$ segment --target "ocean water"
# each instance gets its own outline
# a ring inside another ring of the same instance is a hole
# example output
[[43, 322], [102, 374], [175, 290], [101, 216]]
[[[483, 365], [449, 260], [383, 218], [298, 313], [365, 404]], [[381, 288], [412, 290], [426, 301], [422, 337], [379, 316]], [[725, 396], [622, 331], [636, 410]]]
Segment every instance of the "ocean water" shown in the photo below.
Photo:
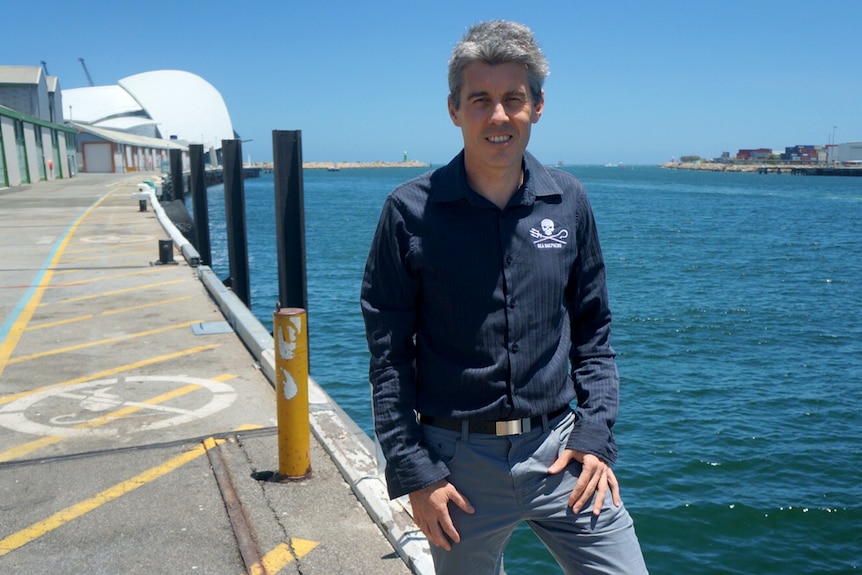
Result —
[[[615, 470], [652, 574], [833, 574], [862, 572], [862, 178], [813, 177], [671, 171], [653, 167], [618, 168], [566, 166], [585, 183], [597, 219], [607, 266], [622, 392], [621, 414], [615, 429], [621, 455]], [[304, 171], [311, 374], [363, 429], [371, 433], [367, 354], [358, 297], [365, 258], [383, 200], [395, 185], [423, 171], [414, 169]], [[252, 310], [269, 327], [277, 296], [272, 175], [245, 181]], [[509, 575], [559, 573], [559, 567], [527, 528], [517, 530], [505, 554]], [[214, 271], [227, 278], [223, 190], [219, 185], [208, 191]]]

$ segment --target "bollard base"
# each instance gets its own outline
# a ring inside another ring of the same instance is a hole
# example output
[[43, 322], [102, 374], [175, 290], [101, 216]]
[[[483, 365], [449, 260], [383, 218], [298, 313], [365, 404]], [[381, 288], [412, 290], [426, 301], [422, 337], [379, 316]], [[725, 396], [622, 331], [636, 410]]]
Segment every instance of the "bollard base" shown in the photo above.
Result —
[[282, 475], [281, 473], [272, 471], [260, 471], [252, 474], [252, 478], [258, 481], [262, 481], [280, 483], [284, 483], [300, 481], [310, 479], [313, 474], [312, 469], [309, 467], [305, 474], [300, 476], [294, 476]]

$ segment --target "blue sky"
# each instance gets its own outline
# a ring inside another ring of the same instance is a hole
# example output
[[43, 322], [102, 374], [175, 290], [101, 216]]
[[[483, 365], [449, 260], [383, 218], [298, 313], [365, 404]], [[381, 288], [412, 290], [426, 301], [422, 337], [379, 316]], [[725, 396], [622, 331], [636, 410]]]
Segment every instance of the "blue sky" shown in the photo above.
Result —
[[304, 161], [399, 161], [406, 150], [410, 158], [437, 164], [448, 161], [461, 147], [460, 131], [451, 124], [446, 111], [446, 65], [451, 49], [471, 23], [499, 18], [519, 20], [533, 29], [550, 62], [544, 115], [533, 131], [530, 149], [545, 163], [590, 164], [655, 164], [689, 154], [711, 157], [745, 148], [820, 144], [862, 140], [862, 75], [859, 71], [862, 2], [855, 0], [674, 1], [496, 1], [372, 2], [308, 0], [206, 2], [156, 0], [134, 3], [87, 0], [25, 2], [8, 0], [0, 10], [0, 65], [39, 65], [43, 59], [63, 89], [88, 86], [78, 58], [83, 57], [96, 85], [116, 84], [122, 77], [159, 69], [181, 69], [201, 76], [221, 92], [243, 144], [243, 155], [259, 162], [272, 159], [272, 130], [302, 130]]

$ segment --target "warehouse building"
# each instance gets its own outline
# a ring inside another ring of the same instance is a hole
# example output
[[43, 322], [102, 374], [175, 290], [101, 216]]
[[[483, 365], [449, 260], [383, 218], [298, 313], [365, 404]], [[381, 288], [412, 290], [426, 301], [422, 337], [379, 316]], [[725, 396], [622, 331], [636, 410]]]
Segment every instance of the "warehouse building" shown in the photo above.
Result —
[[73, 175], [76, 166], [74, 128], [62, 125], [61, 96], [57, 78], [48, 76], [41, 67], [13, 66], [0, 66], [0, 188], [59, 178], [67, 178]]
[[183, 149], [186, 168], [188, 143], [203, 144], [211, 164], [218, 164], [222, 139], [237, 139], [226, 105], [219, 92], [202, 78], [184, 71], [164, 70], [141, 73], [120, 80], [116, 86], [92, 86], [61, 91], [56, 77], [48, 76], [41, 66], [0, 66], [0, 188], [30, 183], [42, 180], [71, 177], [78, 172], [119, 173], [141, 171], [167, 171], [170, 149]]

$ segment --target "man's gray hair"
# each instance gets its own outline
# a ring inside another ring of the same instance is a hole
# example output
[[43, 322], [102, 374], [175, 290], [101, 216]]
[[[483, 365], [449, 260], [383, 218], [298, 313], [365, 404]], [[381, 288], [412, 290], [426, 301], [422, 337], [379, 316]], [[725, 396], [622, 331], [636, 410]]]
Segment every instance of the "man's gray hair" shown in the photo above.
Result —
[[526, 26], [516, 22], [498, 20], [478, 23], [471, 27], [462, 39], [455, 47], [449, 60], [448, 77], [450, 93], [449, 97], [454, 107], [458, 109], [460, 102], [460, 94], [464, 81], [464, 70], [469, 64], [478, 61], [491, 65], [507, 63], [523, 63], [527, 70], [527, 80], [534, 105], [541, 101], [543, 84], [550, 72], [546, 58], [539, 47], [531, 30]]

